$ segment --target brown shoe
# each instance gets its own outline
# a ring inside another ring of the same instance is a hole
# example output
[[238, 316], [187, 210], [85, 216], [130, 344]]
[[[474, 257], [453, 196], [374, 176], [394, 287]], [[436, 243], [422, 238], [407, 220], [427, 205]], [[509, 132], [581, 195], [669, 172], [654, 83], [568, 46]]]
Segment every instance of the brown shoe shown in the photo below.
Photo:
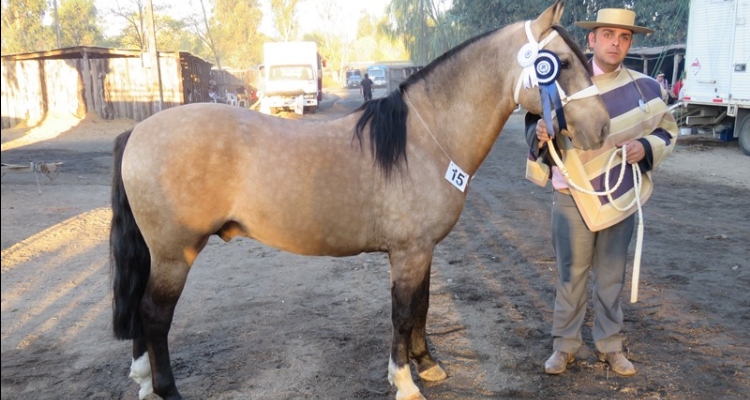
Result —
[[604, 353], [597, 352], [599, 360], [602, 362], [607, 362], [609, 365], [612, 371], [622, 376], [630, 376], [635, 375], [636, 371], [633, 365], [625, 356], [621, 350], [616, 352]]
[[550, 357], [545, 363], [544, 367], [547, 374], [554, 375], [560, 374], [566, 370], [568, 364], [572, 363], [575, 359], [574, 355], [569, 353], [558, 351], [554, 351]]

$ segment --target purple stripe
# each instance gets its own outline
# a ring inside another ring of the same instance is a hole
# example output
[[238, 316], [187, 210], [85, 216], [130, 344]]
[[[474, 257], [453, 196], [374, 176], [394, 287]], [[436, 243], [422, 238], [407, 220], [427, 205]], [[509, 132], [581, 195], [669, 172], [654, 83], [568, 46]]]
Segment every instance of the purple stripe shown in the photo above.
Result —
[[[613, 199], [618, 199], [632, 189], [634, 186], [633, 174], [632, 169], [629, 164], [626, 164], [622, 183], [612, 194]], [[605, 185], [604, 187], [606, 173], [601, 174], [590, 181], [590, 182], [594, 191], [601, 192], [605, 191]], [[615, 186], [619, 177], [620, 171], [622, 164], [618, 164], [610, 170], [609, 188], [615, 187]], [[607, 205], [609, 202], [607, 195], [598, 197], [602, 205]]]
[[671, 134], [667, 131], [662, 128], [658, 128], [649, 136], [655, 136], [663, 140], [666, 144], [668, 146], [670, 145], [672, 138]]
[[[600, 94], [609, 112], [610, 118], [615, 118], [639, 106], [638, 101], [641, 97], [642, 92], [645, 103], [657, 98], [661, 99], [661, 90], [659, 84], [654, 80], [648, 77], [644, 77], [628, 83], [622, 86], [605, 93]], [[640, 93], [637, 89], [640, 88]]]

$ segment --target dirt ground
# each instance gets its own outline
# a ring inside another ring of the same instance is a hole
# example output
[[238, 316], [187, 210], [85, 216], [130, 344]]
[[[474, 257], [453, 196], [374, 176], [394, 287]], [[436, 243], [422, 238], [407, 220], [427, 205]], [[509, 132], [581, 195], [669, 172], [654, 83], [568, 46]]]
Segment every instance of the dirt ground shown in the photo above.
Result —
[[[433, 265], [427, 341], [450, 378], [433, 384], [414, 379], [428, 399], [747, 399], [750, 381], [750, 157], [742, 155], [737, 144], [703, 136], [680, 137], [674, 155], [655, 176], [656, 192], [645, 208], [645, 241], [638, 303], [629, 304], [630, 276], [624, 294], [626, 348], [639, 373], [630, 379], [614, 375], [593, 355], [589, 320], [583, 336], [587, 343], [568, 372], [556, 377], [543, 374], [543, 363], [551, 351], [550, 331], [556, 274], [549, 234], [551, 190], [538, 188], [523, 178], [525, 147], [522, 137], [522, 115], [513, 116], [470, 186], [466, 208], [452, 233], [437, 247]], [[348, 258], [304, 257], [284, 253], [244, 238], [225, 243], [215, 237], [198, 258], [176, 312], [170, 336], [171, 356], [178, 387], [186, 399], [394, 399], [395, 392], [386, 379], [390, 340], [389, 265], [385, 254], [366, 254]], [[2, 177], [2, 399], [137, 399], [138, 386], [128, 378], [131, 344], [113, 339], [108, 258], [109, 191], [111, 152], [113, 137], [135, 124], [129, 120], [103, 121], [93, 117], [81, 121], [50, 117], [41, 128], [2, 130], [2, 163], [64, 162], [56, 179], [30, 173], [9, 173]], [[348, 110], [336, 104], [315, 118], [333, 118]]]

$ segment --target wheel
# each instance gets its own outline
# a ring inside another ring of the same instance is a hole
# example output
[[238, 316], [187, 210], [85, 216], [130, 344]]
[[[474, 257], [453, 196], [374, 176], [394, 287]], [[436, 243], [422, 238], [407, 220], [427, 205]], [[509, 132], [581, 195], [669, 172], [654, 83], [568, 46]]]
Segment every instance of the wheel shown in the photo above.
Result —
[[738, 138], [740, 146], [744, 154], [750, 156], [750, 112], [744, 114], [743, 119], [738, 126], [739, 126]]

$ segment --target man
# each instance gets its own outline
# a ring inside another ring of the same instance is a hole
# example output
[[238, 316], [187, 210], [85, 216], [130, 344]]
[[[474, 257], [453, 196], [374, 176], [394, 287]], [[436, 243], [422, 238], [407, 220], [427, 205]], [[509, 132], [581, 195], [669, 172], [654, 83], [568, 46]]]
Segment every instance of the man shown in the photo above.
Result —
[[365, 101], [372, 100], [372, 91], [373, 81], [369, 79], [369, 74], [365, 73], [364, 78], [361, 82], [360, 89], [360, 93], [364, 95], [364, 99]]
[[674, 96], [670, 90], [668, 80], [666, 80], [665, 75], [664, 73], [658, 73], [656, 79], [658, 83], [659, 83], [663, 90], [663, 99], [664, 101], [669, 103], [669, 99]]
[[[551, 226], [558, 276], [552, 328], [553, 352], [544, 365], [546, 374], [559, 374], [564, 372], [582, 344], [581, 330], [585, 322], [587, 281], [590, 270], [594, 281], [592, 298], [594, 315], [592, 333], [599, 360], [607, 363], [615, 373], [625, 376], [635, 375], [635, 368], [623, 353], [623, 315], [620, 296], [624, 285], [628, 248], [633, 232], [636, 206], [624, 211], [617, 210], [607, 198], [587, 194], [571, 188], [558, 167], [552, 166], [551, 176], [554, 189]], [[596, 21], [576, 22], [578, 26], [591, 29], [587, 39], [593, 51], [592, 66], [594, 74], [593, 80], [599, 90], [611, 117], [610, 133], [601, 149], [585, 151], [573, 148], [568, 139], [558, 134], [554, 139], [574, 182], [599, 191], [605, 190], [604, 180], [609, 155], [626, 145], [627, 173], [620, 188], [612, 195], [621, 208], [634, 198], [632, 164], [637, 163], [643, 173], [641, 201], [645, 203], [653, 189], [650, 173], [673, 149], [678, 132], [674, 119], [661, 98], [661, 88], [655, 80], [643, 74], [628, 70], [622, 64], [631, 46], [634, 34], [654, 32], [650, 29], [635, 25], [635, 12], [623, 9], [601, 9]], [[527, 139], [531, 148], [530, 158], [544, 161], [542, 149], [550, 139], [543, 120], [529, 114], [527, 118]], [[621, 165], [617, 164], [610, 175], [610, 185], [615, 186]], [[547, 175], [539, 184], [546, 185]]]

